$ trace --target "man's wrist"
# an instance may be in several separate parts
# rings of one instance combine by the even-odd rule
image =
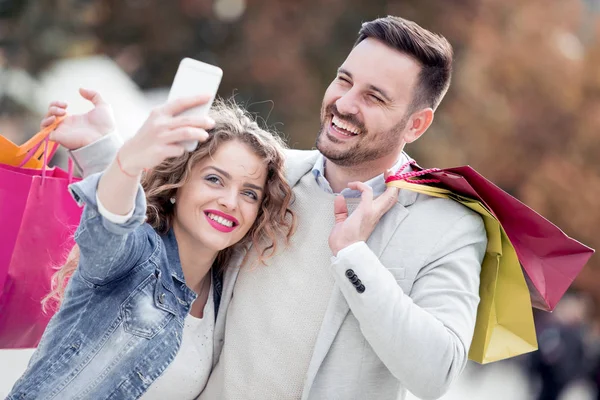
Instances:
[[[83,147],[68,152],[77,167],[84,177],[104,170],[113,159],[118,150],[123,144],[122,140],[115,132],[104,136],[97,140]]]
[[[357,241],[352,241],[340,246],[339,250],[332,252],[334,253],[334,257],[338,258],[343,256],[345,252],[346,253],[350,251],[354,248],[359,244],[361,243],[365,243],[364,241],[360,240],[355,240]]]

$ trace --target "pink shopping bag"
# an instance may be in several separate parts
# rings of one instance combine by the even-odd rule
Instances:
[[[53,154],[46,154],[42,170],[31,169],[0,164],[0,349],[15,348],[31,348],[36,347],[53,313],[42,311],[41,300],[50,292],[50,281],[56,267],[63,265],[69,252],[74,245],[73,235],[80,219],[82,210],[73,199],[67,189],[69,183],[76,181],[72,176],[72,166],[67,173],[59,168],[47,168],[47,161]],[[31,157],[37,151],[34,147],[31,151]]]

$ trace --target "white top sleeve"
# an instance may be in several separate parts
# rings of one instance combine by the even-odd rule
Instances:
[[[131,210],[125,215],[118,215],[111,212],[106,209],[101,202],[97,193],[96,195],[96,200],[98,208],[99,213],[105,218],[109,221],[115,224],[123,224],[127,222],[133,215],[135,207],[136,206],[132,205]]]

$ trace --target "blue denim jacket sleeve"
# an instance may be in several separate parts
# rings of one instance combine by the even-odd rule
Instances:
[[[146,200],[144,192],[140,184],[136,196],[133,216],[125,224],[116,224],[109,221],[99,213],[96,200],[97,186],[103,173],[96,173],[69,187],[72,195],[79,205],[84,205],[84,210],[78,227],[75,234],[75,240],[80,250],[79,272],[83,278],[94,284],[101,285],[106,284],[128,273],[140,260],[148,246],[147,230],[143,229],[146,213]]]

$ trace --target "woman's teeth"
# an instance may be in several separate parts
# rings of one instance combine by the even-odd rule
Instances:
[[[208,217],[212,220],[213,220],[224,226],[228,227],[232,227],[233,226],[233,222],[220,216],[210,213],[208,213]]]

